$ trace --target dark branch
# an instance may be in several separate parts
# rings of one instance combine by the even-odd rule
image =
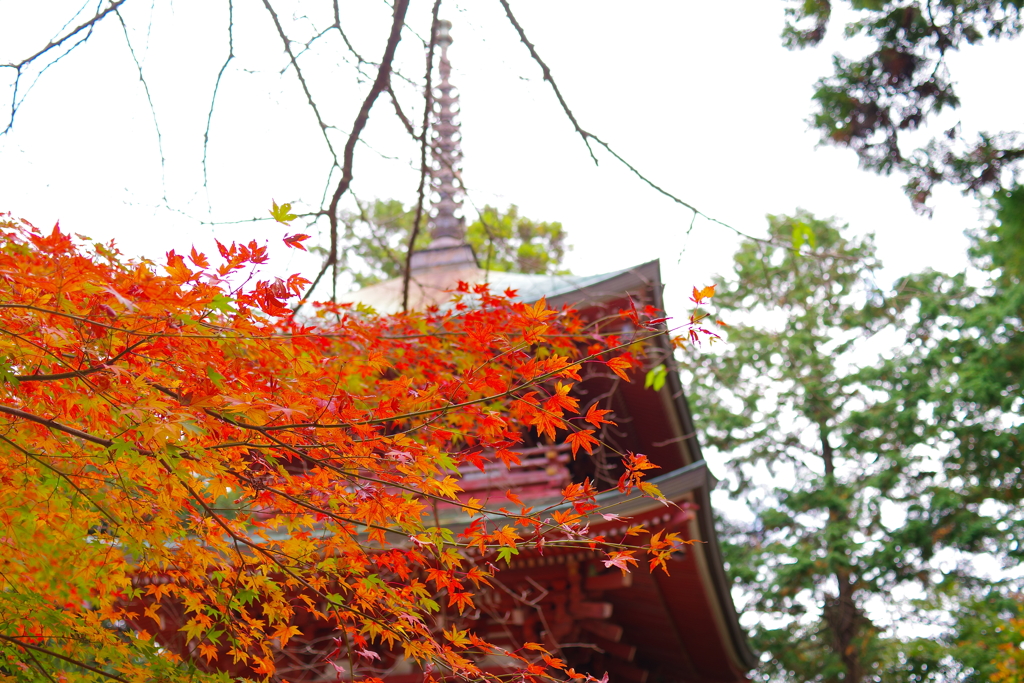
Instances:
[[[19,107],[17,100],[18,88],[23,69],[48,52],[63,45],[81,32],[86,31],[87,35],[81,40],[70,48],[68,53],[89,37],[94,26],[112,12],[116,12],[127,0],[112,0],[110,6],[87,21],[79,25],[69,33],[55,41],[51,40],[48,44],[33,54],[19,62],[1,65],[0,68],[13,68],[16,72],[11,103],[11,115],[10,120],[0,135],[6,134],[12,129],[17,111]]]
[[[119,681],[123,683],[127,683],[127,680],[121,677],[91,666],[85,663],[49,650],[24,642],[15,637],[0,634],[0,640],[6,641],[18,647],[56,658],[76,666],[113,680]]]
[[[387,89],[393,103],[396,114],[411,137],[419,141],[419,137],[415,132],[413,125],[402,109],[397,97],[390,83],[389,82]]]
[[[211,126],[215,102],[219,91],[219,87],[223,76],[229,64],[235,56],[233,50],[233,0],[228,0],[228,31],[229,53],[218,73],[213,90],[206,126],[204,133],[203,156],[202,162],[203,170],[203,185],[208,188],[207,158],[209,141],[209,134]]]
[[[427,153],[430,117],[433,106],[432,77],[434,52],[436,45],[436,38],[438,19],[441,0],[435,0],[432,11],[432,21],[430,29],[430,41],[428,47],[425,75],[424,112],[420,140],[420,175],[417,193],[417,206],[403,269],[402,306],[403,311],[408,310],[408,300],[411,271],[411,261],[416,242],[418,238],[423,217],[426,179],[428,174]]]
[[[598,162],[589,141],[593,136],[588,132],[582,129],[565,100],[552,76],[550,69],[538,54],[534,45],[527,37],[522,27],[516,19],[511,10],[508,0],[499,0],[505,10],[507,17],[517,32],[521,40],[528,49],[532,57],[542,69],[544,80],[549,82],[560,104],[576,131],[582,138],[596,166]]]
[[[14,408],[4,405],[0,405],[0,413],[6,414],[40,424],[56,431],[60,431],[92,443],[109,448],[114,445],[113,441],[107,440],[68,426],[62,424],[50,419],[45,418]],[[151,452],[138,449],[140,453],[151,456]]]
[[[399,41],[409,4],[409,0],[395,0],[394,11],[392,27],[377,76],[356,117],[344,149],[343,157],[342,176],[329,204],[328,217],[330,224],[330,248],[327,262],[336,270],[337,266],[338,234],[338,207],[341,197],[350,187],[353,177],[354,151],[360,136],[368,121],[370,111],[377,98],[386,90],[390,82],[391,67]]]

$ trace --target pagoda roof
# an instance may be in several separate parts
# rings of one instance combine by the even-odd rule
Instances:
[[[643,567],[632,570],[639,576],[633,586],[607,592],[626,638],[635,642],[642,659],[664,672],[678,666],[687,672],[680,680],[742,681],[758,661],[748,644],[733,603],[715,527],[710,492],[717,483],[704,460],[678,372],[669,371],[661,391],[646,390],[638,381],[619,386],[632,415],[632,430],[643,433],[636,452],[645,452],[665,473],[650,479],[670,502],[669,507],[653,498],[613,489],[597,494],[598,509],[588,520],[592,534],[614,535],[628,524],[608,520],[599,513],[608,512],[657,528],[683,528],[685,537],[696,541],[678,562],[671,562],[669,575]],[[413,272],[410,283],[410,309],[433,305],[445,307],[460,280],[469,284],[488,283],[494,292],[515,289],[520,300],[535,301],[545,297],[550,308],[570,305],[578,310],[623,308],[630,298],[663,309],[660,263],[656,260],[623,269],[591,276],[529,274],[487,271],[474,264],[446,265],[442,263]],[[400,311],[402,280],[394,279],[351,293],[348,299],[370,305],[379,312]],[[526,549],[505,572],[535,572],[535,568],[572,560],[572,555],[549,549],[543,557]],[[442,525],[458,529],[468,518],[453,505],[441,519]],[[667,336],[657,336],[650,341],[664,347],[667,364],[674,365]],[[537,510],[560,500],[552,490],[549,500],[541,497],[529,501]],[[690,510],[689,522],[677,516],[681,505]],[[638,608],[638,602],[657,602]]]
[[[627,294],[652,286],[656,280],[660,287],[660,267],[656,260],[628,268],[594,275],[550,274],[532,274],[487,270],[476,265],[463,263],[424,269],[411,273],[409,289],[409,308],[413,310],[422,309],[432,305],[443,307],[449,303],[459,281],[471,285],[486,283],[493,292],[516,291],[519,299],[533,302],[545,297],[551,306],[568,305],[572,306],[591,305],[607,300],[623,298]],[[365,287],[340,297],[340,301],[367,305],[383,314],[400,312],[402,307],[403,278],[394,278]]]

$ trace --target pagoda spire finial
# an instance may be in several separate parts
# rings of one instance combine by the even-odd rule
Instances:
[[[451,66],[447,52],[452,42],[450,21],[440,19],[436,28],[435,43],[441,50],[439,64],[440,83],[437,88],[440,94],[435,100],[436,105],[431,145],[433,161],[431,176],[432,206],[430,221],[432,240],[431,248],[440,248],[461,245],[465,240],[465,230],[464,217],[457,215],[463,203],[463,189],[461,177],[461,166],[462,154],[460,146],[461,135],[460,127],[455,118],[459,111],[457,90],[453,95],[454,86],[450,82]]]

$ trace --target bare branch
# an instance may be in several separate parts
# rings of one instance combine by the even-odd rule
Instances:
[[[166,160],[163,149],[162,140],[162,136],[148,83],[144,77],[141,64],[131,43],[126,24],[119,10],[115,7],[114,11],[122,27],[127,46],[138,71],[139,79],[143,86],[151,113],[157,138],[158,150],[160,156],[161,168],[161,184],[163,192],[163,199],[165,204],[169,201],[167,200],[166,177],[165,173],[166,167]]]
[[[694,217],[698,216],[728,229],[745,238],[770,244],[774,244],[769,240],[755,237],[703,212],[693,205],[655,183],[611,148],[608,143],[582,128],[566,102],[551,74],[551,70],[539,55],[533,43],[529,41],[522,27],[512,13],[508,0],[499,0],[505,11],[506,15],[534,60],[542,69],[544,80],[549,82],[564,112],[586,145],[595,164],[599,163],[591,146],[591,141],[601,146],[618,161],[624,165],[641,180],[653,189],[680,205],[693,212]]]
[[[341,36],[343,41],[348,49],[355,57],[359,64],[370,63],[365,59],[355,49],[341,26],[339,6],[338,0],[333,0],[334,23],[332,28],[336,28]]]
[[[228,31],[229,53],[218,73],[213,90],[204,136],[202,167],[203,167],[203,187],[208,189],[207,157],[210,131],[215,102],[219,91],[219,87],[223,76],[229,64],[235,56],[233,49],[233,32],[234,28],[233,19],[233,0],[228,0]]]
[[[410,0],[396,0],[391,30],[377,76],[358,113],[349,135],[343,154],[342,176],[329,204],[328,217],[330,224],[330,247],[328,261],[336,271],[337,267],[338,233],[338,206],[341,198],[352,183],[355,146],[368,120],[370,111],[378,96],[387,89],[390,81],[391,67],[401,35]]]
[[[380,64],[364,57],[355,49],[341,25],[339,5],[338,0],[333,0],[333,9],[334,23],[323,32],[325,33],[332,29],[336,29],[341,37],[347,48],[356,59],[356,66],[359,73],[365,75],[362,69],[363,64],[379,68]],[[413,86],[420,85],[397,70],[392,69],[392,74],[397,77]]]
[[[127,0],[112,0],[110,6],[79,25],[69,33],[56,40],[52,40],[45,46],[33,54],[17,63],[3,64],[0,68],[14,68],[16,73],[13,88],[10,120],[0,135],[6,134],[12,129],[17,111],[20,107],[17,100],[18,88],[24,68],[52,50],[62,46],[81,32],[86,31],[86,35],[53,62],[45,67],[43,71],[68,53],[87,39],[91,33],[94,26],[112,12],[116,12]]]
[[[408,300],[411,271],[411,262],[416,240],[418,239],[424,208],[426,178],[428,174],[427,153],[430,117],[433,106],[432,77],[434,52],[436,45],[437,26],[441,0],[435,0],[432,11],[432,21],[430,29],[430,40],[428,48],[425,74],[424,113],[420,139],[420,175],[417,194],[417,206],[406,255],[403,271],[402,306],[403,311],[408,310]]]
[[[582,129],[566,102],[552,76],[550,69],[538,54],[534,45],[527,37],[522,27],[512,13],[508,0],[499,0],[505,10],[507,16],[519,35],[521,40],[528,49],[532,57],[542,69],[544,80],[549,82],[560,104],[576,131],[582,138],[587,147],[596,166],[598,162],[589,141],[593,136],[588,132]]]
[[[285,51],[289,57],[290,63],[294,68],[303,90],[307,98],[308,103],[314,113],[326,143],[334,161],[334,165],[337,166],[337,154],[327,133],[329,127],[323,119],[310,91],[305,78],[298,64],[291,46],[291,41],[286,34],[280,22],[278,15],[271,5],[269,0],[263,0],[263,4],[271,16],[279,36],[283,42]]]

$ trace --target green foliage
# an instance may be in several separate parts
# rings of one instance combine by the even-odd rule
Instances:
[[[660,364],[647,372],[645,377],[644,388],[650,388],[656,391],[660,391],[663,387],[667,378],[667,368],[665,364]]]
[[[769,680],[853,682],[868,679],[891,681],[984,680],[1005,630],[993,625],[1013,614],[1006,587],[986,582],[967,560],[971,553],[986,553],[1012,561],[1024,547],[1019,502],[1024,489],[1021,471],[1021,306],[1019,256],[1024,240],[1008,245],[1001,240],[1017,238],[1018,193],[1001,194],[999,223],[976,236],[975,257],[993,278],[985,289],[967,288],[965,275],[922,274],[899,282],[895,295],[886,298],[874,282],[878,264],[871,241],[847,238],[842,227],[800,211],[794,217],[769,216],[771,244],[747,240],[735,256],[735,278],[718,280],[714,302],[731,322],[723,354],[692,357],[688,364],[695,421],[704,428],[704,442],[728,454],[732,492],[756,513],[755,523],[723,528],[729,573],[748,599],[743,611],[758,617],[751,634],[753,647],[767,654],[760,673]],[[871,351],[903,334],[878,360]],[[900,611],[899,619],[879,621],[885,607]],[[893,603],[893,593],[922,597]],[[965,560],[949,565],[949,552]]]
[[[486,205],[478,220],[467,227],[467,241],[473,247],[480,265],[488,270],[527,273],[564,273],[561,263],[568,248],[565,243],[566,233],[559,222],[538,222],[519,215],[517,206],[512,205],[505,213]],[[359,287],[402,276],[409,241],[415,219],[415,209],[407,209],[399,200],[377,200],[369,205],[361,205],[359,214],[342,215],[344,248],[340,257],[342,269],[350,273]],[[424,214],[416,241],[415,250],[427,249],[431,239]]]
[[[566,234],[560,222],[537,222],[518,214],[518,206],[512,205],[504,213],[490,206],[485,206],[478,219],[467,228],[467,238],[477,254],[482,266],[491,270],[541,274],[563,274],[567,272],[559,268],[568,248],[565,243]]]
[[[1014,38],[1023,30],[1022,0],[909,0],[849,0],[857,18],[846,26],[846,37],[867,39],[872,48],[861,60],[835,55],[833,74],[818,80],[814,97],[817,109],[812,118],[824,142],[854,149],[865,168],[886,174],[898,169],[909,176],[905,189],[918,211],[928,212],[926,204],[937,183],[947,182],[983,195],[996,191],[1011,178],[1016,165],[1024,156],[1024,145],[1015,133],[981,133],[974,142],[963,139],[957,126],[909,155],[901,147],[901,136],[924,126],[931,116],[960,105],[954,82],[945,65],[947,56],[965,46],[981,43],[984,39]],[[793,49],[818,45],[824,37],[832,16],[833,3],[828,0],[795,0],[787,10],[788,20],[783,35],[784,44]]]

